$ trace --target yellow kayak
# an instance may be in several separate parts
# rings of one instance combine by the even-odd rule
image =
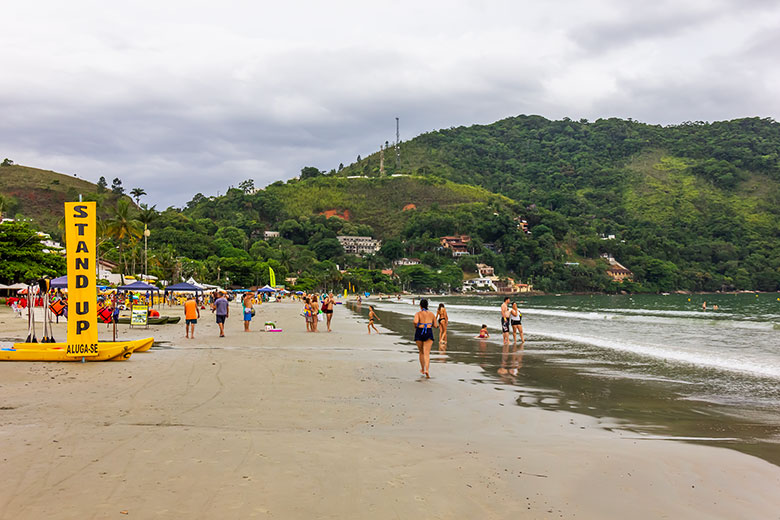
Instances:
[[[98,342],[98,355],[83,358],[79,356],[75,357],[66,355],[67,343],[15,343],[13,348],[6,348],[0,349],[0,361],[80,361],[84,359],[91,361],[126,360],[139,348],[150,348],[154,338],[147,339],[115,342]]]
[[[149,350],[152,346],[154,342],[154,338],[145,338],[147,339],[140,340],[138,340],[142,342],[141,345],[134,349],[134,352],[145,352]]]

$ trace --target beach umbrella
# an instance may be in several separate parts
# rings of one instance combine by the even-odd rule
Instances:
[[[300,295],[304,294],[303,291],[296,291],[296,293],[294,294]]]
[[[268,286],[266,286],[257,290],[258,293],[262,292],[263,293],[271,293],[276,292],[275,289],[272,288]]]

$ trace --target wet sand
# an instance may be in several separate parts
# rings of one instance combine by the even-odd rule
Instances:
[[[218,336],[212,313],[205,312],[193,341],[183,338],[184,324],[150,327],[160,345],[125,362],[89,363],[0,363],[0,469],[6,481],[0,492],[0,518],[125,518],[216,518],[626,518],[778,518],[780,468],[762,460],[727,449],[655,440],[641,440],[606,431],[591,418],[576,414],[513,406],[515,396],[489,385],[463,384],[480,370],[477,366],[432,364],[432,380],[420,380],[416,357],[391,334],[366,335],[365,320],[340,306],[336,308],[333,333],[306,334],[297,304],[264,304],[248,334],[242,332],[239,307],[232,306],[225,339]],[[0,309],[0,341],[24,335],[27,323]],[[120,338],[146,337],[150,333],[122,326]],[[284,329],[283,333],[258,332],[268,318]],[[55,337],[64,337],[64,326],[58,326]]]

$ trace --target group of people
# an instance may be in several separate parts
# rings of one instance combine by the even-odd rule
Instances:
[[[333,311],[336,304],[336,300],[332,292],[326,295],[310,294],[304,294],[300,296],[304,304],[303,315],[305,319],[306,328],[307,332],[318,332],[318,322],[323,318],[326,322],[327,332],[331,332],[331,323],[333,315]]]
[[[185,325],[185,338],[194,339],[195,330],[195,326],[200,318],[200,313],[201,309],[205,309],[201,299],[200,303],[194,295],[189,295],[184,303]],[[219,329],[219,337],[225,337],[225,323],[230,313],[229,301],[225,292],[219,291],[212,295],[210,306],[215,315],[217,324]],[[244,332],[249,332],[249,325],[255,313],[253,308],[254,302],[254,297],[250,292],[243,297],[242,306],[244,325]]]
[[[440,303],[435,314],[428,309],[429,303],[427,299],[421,299],[419,304],[420,310],[415,314],[413,323],[415,331],[414,338],[418,348],[421,374],[429,379],[430,350],[434,340],[434,334],[433,329],[439,328],[439,346],[446,345],[447,337],[447,328],[449,319],[445,305]],[[522,314],[519,310],[516,302],[510,305],[510,298],[506,297],[501,306],[501,326],[505,345],[509,343],[509,334],[512,333],[516,344],[518,332],[521,339],[521,345],[525,342],[522,324]],[[369,334],[373,325],[373,320],[378,318],[372,306],[370,306],[369,319]],[[487,325],[483,324],[477,337],[483,339],[489,337]]]

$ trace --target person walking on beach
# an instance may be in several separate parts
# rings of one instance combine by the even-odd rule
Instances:
[[[303,315],[305,319],[306,329],[307,332],[311,332],[311,309],[309,300],[308,296],[303,298],[304,307],[303,311]]]
[[[508,339],[510,330],[510,317],[509,304],[510,298],[507,296],[501,306],[501,327],[503,335],[503,339],[505,343],[508,343]]]
[[[447,311],[444,304],[440,303],[438,307],[436,315],[436,319],[439,329],[440,333],[439,338],[439,345],[446,344],[447,340],[447,336],[448,316]]]
[[[253,295],[249,293],[244,296],[242,303],[243,311],[244,328],[244,332],[250,332],[249,327],[252,319],[253,305]]]
[[[514,343],[518,342],[517,341],[517,334],[519,330],[521,339],[521,343],[524,343],[524,336],[522,324],[522,314],[519,310],[516,302],[512,304],[512,308],[510,311],[510,316],[513,338]]]
[[[219,337],[225,337],[224,330],[225,321],[229,316],[229,304],[224,292],[220,292],[213,304],[216,315],[216,322],[219,328],[220,333]]]
[[[333,310],[335,303],[333,293],[328,293],[322,306],[322,312],[325,314],[326,318],[327,331],[331,333],[331,322],[333,314]]]
[[[187,299],[184,305],[185,323],[185,338],[189,338],[194,339],[194,332],[197,321],[200,317],[200,311],[194,296],[190,295]]]
[[[371,327],[372,328],[377,332],[375,333],[379,333],[378,329],[375,327],[374,323],[374,319],[381,321],[379,317],[376,314],[374,310],[373,306],[369,306],[370,311],[369,312],[368,332],[370,335],[371,331]]]
[[[429,378],[430,350],[434,339],[433,328],[437,328],[436,317],[433,313],[428,310],[428,303],[427,299],[420,299],[420,310],[415,314],[414,319],[415,334],[414,339],[418,347],[421,372],[427,378]]]

